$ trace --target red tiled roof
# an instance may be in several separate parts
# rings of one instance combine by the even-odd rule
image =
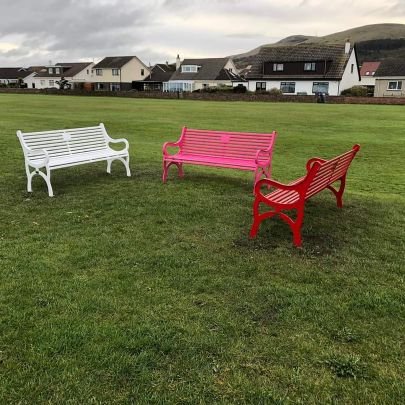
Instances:
[[[377,70],[381,62],[364,62],[360,70],[360,75],[363,76],[372,76]],[[369,72],[369,74],[366,73]]]

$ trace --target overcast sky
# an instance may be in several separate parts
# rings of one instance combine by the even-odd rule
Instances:
[[[124,55],[138,55],[146,64],[174,60],[178,52],[181,57],[216,57],[240,53],[266,43],[271,43],[293,34],[316,35],[320,36],[367,24],[382,23],[405,23],[405,0],[190,0],[0,0],[0,66],[22,66],[46,64],[50,62],[97,61],[105,56]]]

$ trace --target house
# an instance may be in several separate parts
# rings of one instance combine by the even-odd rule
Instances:
[[[405,97],[405,59],[388,59],[383,61],[382,61],[375,74],[375,86],[374,97]]]
[[[131,90],[134,86],[133,82],[142,80],[150,74],[149,69],[137,56],[118,56],[114,57],[106,57],[94,67],[95,75],[93,80],[96,90],[112,91]]]
[[[84,84],[92,81],[92,72],[94,63],[90,62],[81,62],[79,63],[58,63],[54,65],[49,65],[35,73],[32,79],[31,87],[39,89],[54,88],[59,88],[58,82],[65,78],[73,88],[81,88]]]
[[[238,75],[238,71],[232,59],[228,58],[185,59],[182,63],[177,55],[176,64],[176,70],[167,83],[163,83],[163,91],[176,91],[187,92],[221,86],[232,86],[234,82],[240,83],[241,79]]]
[[[361,67],[360,70],[361,81],[361,85],[367,87],[368,91],[371,96],[374,94],[375,82],[375,73],[380,65],[381,62],[377,61],[373,61],[375,62],[364,62]]]
[[[24,79],[32,73],[27,69],[20,67],[6,67],[4,68],[0,68],[0,85],[19,87],[24,83]]]
[[[273,88],[279,89],[285,94],[310,94],[323,93],[331,95],[339,95],[344,90],[356,85],[360,85],[360,75],[355,48],[348,41],[341,45],[301,44],[286,46],[263,47],[251,61],[251,68],[245,76],[248,82],[248,91],[268,91]]]
[[[170,64],[167,62],[164,64],[157,64],[150,69],[150,73],[144,80],[135,82],[135,89],[141,91],[163,91],[163,84],[168,82],[170,78],[176,70],[176,64]]]

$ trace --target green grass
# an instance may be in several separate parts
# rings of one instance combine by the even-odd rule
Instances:
[[[0,95],[0,320],[0,402],[25,404],[44,403],[355,403],[401,403],[405,395],[404,323],[405,317],[404,280],[404,200],[405,115],[403,106],[382,106],[203,102],[19,95]],[[331,157],[359,143],[363,146],[349,172],[344,210],[337,210],[333,196],[325,191],[308,202],[303,233],[304,249],[294,249],[288,227],[278,219],[264,222],[255,241],[247,239],[252,219],[252,175],[245,172],[186,166],[186,177],[180,181],[172,170],[167,185],[161,185],[161,146],[165,140],[176,140],[183,125],[201,128],[255,131],[279,130],[273,164],[273,177],[284,182],[303,175],[306,160],[314,156]],[[111,177],[105,173],[105,162],[52,172],[55,198],[48,198],[43,180],[35,178],[33,195],[27,194],[22,152],[14,131],[21,129],[27,131],[91,125],[104,122],[111,136],[129,138],[133,178],[126,178],[122,164],[115,162]]]

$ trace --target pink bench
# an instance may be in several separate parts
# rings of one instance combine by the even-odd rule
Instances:
[[[277,134],[275,131],[269,134],[237,132],[217,131],[195,129],[191,129],[184,127],[180,138],[176,143],[166,142],[163,146],[163,182],[167,181],[168,170],[171,165],[176,165],[178,169],[180,178],[184,175],[183,168],[183,164],[201,165],[252,171],[255,173],[255,184],[263,176],[270,177],[271,171],[272,151]],[[168,147],[175,147],[179,149],[176,154],[169,154]]]
[[[293,237],[294,245],[298,247],[302,245],[301,231],[304,215],[305,201],[326,188],[332,191],[337,200],[337,205],[340,209],[343,205],[342,199],[345,187],[347,172],[352,161],[361,147],[356,144],[351,150],[330,160],[315,158],[309,160],[306,165],[307,173],[306,175],[286,185],[270,179],[264,179],[258,182],[255,187],[255,199],[253,207],[254,222],[250,232],[250,237],[254,238],[257,234],[261,222],[266,219],[277,215],[290,226],[293,233]],[[263,185],[270,187],[277,189],[266,195],[262,194],[261,189]],[[270,207],[271,211],[260,214],[259,209],[261,202]],[[281,211],[288,211],[294,209],[297,213],[295,221],[289,216]],[[338,190],[332,186],[337,181],[341,182]]]

